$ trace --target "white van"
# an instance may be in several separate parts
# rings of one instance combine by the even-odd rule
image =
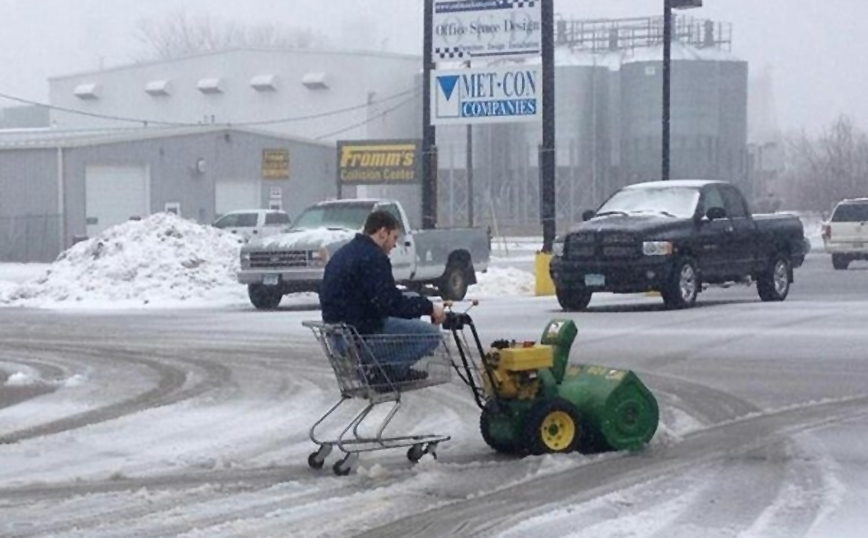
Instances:
[[[868,198],[857,198],[855,199],[845,199],[837,204],[829,220],[822,225],[822,234],[825,250],[832,255],[832,263],[835,270],[846,270],[852,260],[868,260]]]
[[[291,222],[289,215],[283,211],[277,210],[257,209],[253,210],[239,210],[230,212],[221,216],[212,224],[215,227],[240,236],[246,241],[256,237],[266,237],[284,232],[290,228]]]

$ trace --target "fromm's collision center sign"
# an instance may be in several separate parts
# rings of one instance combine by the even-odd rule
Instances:
[[[421,152],[422,142],[418,140],[358,140],[354,141],[337,141],[339,181],[343,184],[404,184],[420,181],[422,163]]]

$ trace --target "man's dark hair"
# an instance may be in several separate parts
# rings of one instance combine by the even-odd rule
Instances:
[[[363,232],[368,235],[373,235],[381,229],[384,228],[389,232],[399,229],[400,225],[396,217],[387,211],[381,210],[376,210],[369,214],[365,222]]]

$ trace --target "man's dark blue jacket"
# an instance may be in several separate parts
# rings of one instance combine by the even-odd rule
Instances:
[[[389,257],[368,235],[357,234],[354,239],[339,249],[327,263],[319,293],[323,321],[327,323],[343,322],[355,327],[360,334],[370,334],[381,331],[385,317],[395,317],[409,319],[432,314],[433,304],[426,298],[419,296],[405,296],[396,286]]]

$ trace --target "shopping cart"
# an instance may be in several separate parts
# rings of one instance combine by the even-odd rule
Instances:
[[[450,436],[433,434],[396,436],[385,436],[384,431],[399,410],[403,393],[449,382],[453,365],[449,346],[443,333],[420,335],[361,335],[350,325],[307,321],[302,324],[311,329],[322,347],[334,371],[341,394],[340,400],[325,413],[310,429],[310,438],[320,448],[309,455],[308,462],[313,469],[320,469],[335,446],[345,455],[333,465],[333,472],[340,476],[349,474],[362,452],[408,447],[407,458],[414,463],[427,453],[435,457],[438,443],[449,440]],[[367,405],[351,419],[336,438],[321,438],[316,432],[344,403],[352,399],[367,399]],[[382,404],[391,404],[391,408],[372,436],[361,434],[360,428],[376,406]],[[408,371],[406,364],[398,360],[404,353],[424,357]]]

